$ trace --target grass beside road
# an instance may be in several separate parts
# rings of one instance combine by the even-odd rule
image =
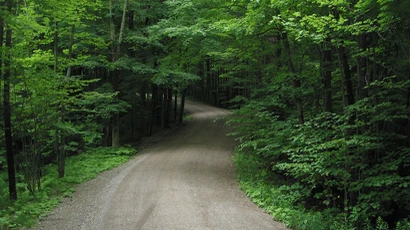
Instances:
[[[18,229],[30,227],[36,223],[37,219],[45,216],[57,206],[64,197],[69,197],[75,190],[74,186],[94,178],[101,172],[114,168],[128,161],[132,155],[136,155],[136,149],[126,147],[114,148],[105,148],[93,149],[78,155],[67,158],[66,163],[65,178],[58,178],[57,165],[47,165],[42,168],[44,176],[41,179],[41,190],[32,195],[27,189],[23,179],[23,175],[17,175],[18,201],[9,201],[7,176],[7,172],[0,172],[0,229]]]

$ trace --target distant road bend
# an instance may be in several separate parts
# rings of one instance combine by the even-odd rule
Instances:
[[[145,229],[149,230],[186,229],[265,229],[274,230],[287,229],[281,224],[273,221],[271,217],[253,204],[238,187],[235,178],[235,169],[231,159],[235,145],[233,138],[226,135],[229,131],[222,120],[213,121],[217,118],[230,113],[225,110],[193,102],[187,102],[186,109],[192,113],[193,119],[179,130],[156,144],[143,150],[143,154],[133,159],[129,162],[115,169],[103,173],[95,179],[78,186],[77,190],[70,199],[66,199],[55,211],[39,223],[34,229],[71,230],[130,230]]]

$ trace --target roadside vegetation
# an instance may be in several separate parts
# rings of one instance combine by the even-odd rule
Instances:
[[[66,173],[63,179],[58,178],[57,166],[53,164],[43,166],[43,175],[40,179],[41,189],[33,194],[27,188],[27,184],[23,182],[24,174],[17,174],[18,181],[17,186],[17,191],[19,195],[19,199],[15,201],[10,200],[7,191],[7,174],[4,172],[0,173],[0,229],[12,229],[26,227],[30,227],[37,222],[39,218],[45,217],[51,211],[65,198],[70,196],[75,190],[75,185],[79,184],[94,178],[101,172],[114,168],[128,161],[130,157],[136,154],[136,150],[130,147],[110,148],[107,147],[103,148],[98,148],[90,150],[78,155],[67,158],[66,165]]]

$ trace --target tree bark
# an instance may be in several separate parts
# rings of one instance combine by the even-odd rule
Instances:
[[[323,72],[324,92],[324,111],[331,112],[333,111],[332,104],[332,68],[331,70],[332,63],[331,48],[325,46],[323,52],[323,58],[322,62],[323,66]]]
[[[166,118],[166,114],[165,116],[166,110],[166,104],[167,100],[166,98],[167,96],[166,89],[165,89],[162,87],[160,87],[160,102],[161,106],[160,117],[160,122],[161,128],[165,128]]]
[[[58,73],[58,41],[59,35],[58,26],[58,22],[56,22],[55,25],[56,29],[55,27],[54,38],[54,56],[55,60],[54,67],[54,72]]]
[[[121,47],[121,45],[123,38],[124,29],[125,25],[126,13],[128,2],[128,0],[124,0],[123,11],[121,23],[120,28],[118,41],[117,50],[117,56],[119,55]]]
[[[177,123],[177,111],[178,107],[177,103],[178,97],[178,91],[179,90],[175,89],[175,93],[174,104],[174,123]]]
[[[156,113],[157,100],[158,86],[155,84],[153,84],[152,87],[151,105],[151,111],[150,118],[149,127],[148,131],[147,136],[151,136],[153,131],[153,126],[155,121]]]
[[[119,34],[118,38],[118,42],[116,45],[115,38],[115,24],[113,12],[113,5],[112,0],[109,1],[110,19],[110,30],[112,43],[112,62],[117,61],[119,57],[121,49],[121,43],[122,43],[125,24],[126,11],[128,3],[128,0],[124,0],[123,11]],[[118,147],[120,144],[120,117],[118,112],[112,118],[112,141],[111,145],[114,147]],[[113,71],[112,80],[113,87],[115,92],[119,92],[120,76],[119,71]]]
[[[284,47],[286,51],[288,68],[292,75],[292,79],[293,85],[296,91],[299,91],[301,87],[301,82],[297,74],[296,68],[294,66],[292,59],[292,53],[290,47],[289,41],[286,33],[284,33],[283,36]],[[299,92],[296,92],[295,98],[298,115],[299,124],[304,124],[304,115],[302,97],[301,97]]]
[[[347,105],[352,105],[355,103],[353,86],[352,82],[350,69],[346,52],[344,47],[342,46],[337,49],[339,58],[342,66],[342,73],[343,73],[346,90]]]
[[[70,34],[69,42],[68,61],[71,61],[72,57],[72,53],[74,40],[75,26],[75,24],[74,23],[71,27]],[[70,63],[69,64],[69,65],[67,69],[66,75],[67,77],[71,77],[72,69],[72,67]]]
[[[65,175],[65,162],[66,154],[65,149],[66,141],[65,134],[61,132],[58,138],[59,143],[57,151],[58,151],[58,174],[59,178],[63,178]],[[63,109],[62,114],[62,122],[65,122],[65,114],[64,116],[65,111]]]
[[[162,90],[162,107],[161,112],[162,116],[162,120],[161,124],[162,128],[166,129],[170,128],[170,119],[172,103],[172,88],[170,87]]]
[[[185,88],[182,93],[181,100],[179,119],[179,123],[182,123],[183,121],[184,110],[185,104],[185,99],[187,88]]]
[[[4,26],[6,29],[6,41],[5,39],[6,55],[2,54],[4,65],[4,75],[3,73],[4,81],[4,114],[5,136],[5,140],[7,160],[8,169],[9,189],[9,195],[11,200],[17,200],[16,180],[15,175],[15,168],[13,146],[11,116],[10,91],[11,65],[11,54],[9,50],[12,44],[12,30],[9,24],[4,25],[4,20],[3,16],[0,16],[0,44],[3,49],[3,36]],[[12,1],[7,1],[7,6],[8,12],[12,12]]]
[[[358,56],[357,58],[357,67],[358,79],[357,100],[359,100],[365,98],[368,96],[368,91],[365,89],[365,85],[366,87],[368,81],[367,76],[367,59],[364,55],[363,53]],[[360,34],[358,38],[358,47],[360,51],[360,52],[366,52],[367,46],[367,38],[366,34]]]
[[[210,100],[211,92],[212,88],[211,81],[212,76],[211,71],[211,60],[208,58],[206,61],[206,80],[205,95],[205,99],[209,104]]]

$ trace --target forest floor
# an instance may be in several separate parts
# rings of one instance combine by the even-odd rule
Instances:
[[[232,157],[236,143],[233,138],[225,135],[230,132],[230,128],[224,125],[224,121],[215,119],[229,114],[229,111],[193,102],[187,102],[186,110],[194,117],[174,132],[142,150],[141,154],[116,169],[104,172],[94,179],[78,186],[72,197],[66,199],[48,216],[43,219],[34,229],[53,229],[60,230],[77,229],[97,230],[106,229],[132,230],[139,229],[265,229],[275,230],[286,229],[285,225],[273,221],[272,217],[252,203],[240,189],[236,181],[235,167],[232,162]]]

